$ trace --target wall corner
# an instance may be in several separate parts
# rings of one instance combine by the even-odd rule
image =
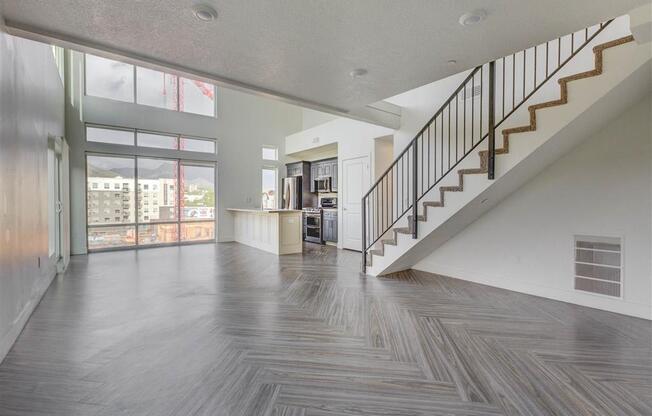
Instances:
[[[652,41],[652,2],[632,10],[628,13],[630,18],[630,29],[635,40],[639,44],[645,44]]]

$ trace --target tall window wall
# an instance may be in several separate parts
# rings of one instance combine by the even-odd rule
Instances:
[[[86,54],[85,59],[85,86],[87,95],[157,107],[172,110],[214,117],[216,113],[215,96],[215,88],[212,84],[134,65]]]
[[[109,145],[119,154],[87,153],[87,222],[89,251],[128,247],[173,244],[182,242],[215,241],[216,167],[214,160],[191,160],[184,158],[192,152],[202,159],[201,154],[216,155],[216,142],[210,139],[196,138],[126,129],[110,128],[89,125],[86,129],[87,141]],[[156,157],[147,155],[149,149],[164,149],[157,152]]]

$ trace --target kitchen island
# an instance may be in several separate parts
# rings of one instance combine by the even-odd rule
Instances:
[[[298,253],[302,253],[302,211],[298,210],[279,209],[271,210],[236,208],[228,208],[234,217],[234,238],[236,242],[279,255]]]

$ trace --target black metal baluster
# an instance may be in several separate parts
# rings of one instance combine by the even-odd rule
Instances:
[[[415,240],[417,237],[418,218],[417,197],[417,188],[418,182],[417,178],[418,168],[418,151],[417,142],[414,143],[413,158],[413,186],[412,205],[413,225],[412,232],[412,236]]]
[[[502,119],[506,118],[505,117],[505,62],[506,58],[502,58]]]
[[[561,63],[561,37],[559,37],[558,40],[558,60],[557,67],[558,69]]]
[[[488,129],[488,179],[493,180],[495,175],[495,61],[492,61],[489,65],[489,92]]]
[[[427,166],[428,184],[428,189],[430,186],[430,139],[430,130],[431,126],[429,123],[428,128],[428,137],[427,156]]]
[[[451,163],[451,108],[450,103],[447,107],[448,111],[448,130],[447,128],[448,134],[448,145],[447,149],[448,153],[448,164],[447,168],[450,169]]]
[[[474,73],[471,79],[471,133],[471,145],[473,148],[474,144],[474,117],[475,115],[474,111],[475,93],[475,73]]]
[[[362,213],[362,247],[361,245],[362,253],[362,273],[366,273],[367,257],[366,252],[367,254],[366,245],[366,206],[366,196],[362,198],[362,210],[361,215]]]
[[[441,140],[440,169],[440,178],[443,177],[443,171],[444,151],[443,147],[444,141],[444,114],[442,109],[441,116]]]
[[[537,46],[535,46],[534,49],[534,78],[533,89],[536,89],[537,83],[536,85],[537,75]]]
[[[456,110],[455,123],[456,130],[455,139],[455,143],[456,155],[455,153],[456,159],[455,157],[456,163],[459,159],[458,142],[459,119],[458,114],[459,116],[458,101],[458,95],[460,94],[456,94],[455,97],[455,106]]]
[[[546,71],[545,69],[546,78],[548,77],[549,71],[549,59],[548,61],[549,55],[549,42],[546,42],[546,60],[545,58],[546,66]]]
[[[424,136],[422,131],[420,138],[421,140],[421,154],[420,177],[421,179],[420,194],[419,196],[423,194],[424,188],[424,181],[425,183],[424,176]]]
[[[523,91],[522,89],[523,97],[522,96],[524,102],[525,98],[526,92],[525,94],[526,88],[526,51],[528,50],[524,50],[523,53]]]
[[[483,97],[484,99],[484,77],[483,73],[484,65],[482,65],[480,71],[480,101],[479,110],[480,114],[479,127],[479,141],[482,141],[483,135],[483,110],[482,112],[484,102]]]
[[[514,53],[512,56],[512,111],[514,110],[515,106],[515,62],[516,58]]]
[[[436,135],[437,130],[436,127],[437,125],[436,120],[437,122],[437,117],[434,118],[433,133],[433,138],[434,144],[433,142],[434,155],[433,159],[434,183],[438,182],[437,181],[437,133]]]

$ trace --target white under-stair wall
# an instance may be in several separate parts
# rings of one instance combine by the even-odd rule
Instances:
[[[626,111],[612,121],[605,120],[604,126],[565,156],[548,167],[536,177],[418,263],[412,268],[526,293],[644,318],[652,319],[652,272],[650,260],[652,251],[652,130],[651,126],[652,104],[649,94],[647,98]],[[615,237],[621,237],[623,242],[623,294],[622,299],[584,293],[573,289],[574,265],[573,239],[576,234]]]

